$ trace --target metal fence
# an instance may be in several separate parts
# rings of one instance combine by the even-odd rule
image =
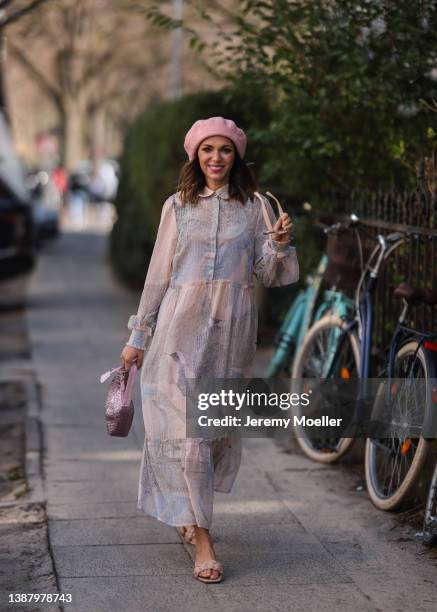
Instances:
[[[426,190],[418,189],[412,192],[376,192],[370,193],[362,192],[349,194],[347,198],[336,196],[338,213],[346,214],[355,213],[363,224],[374,234],[380,233],[401,232],[405,234],[405,243],[395,251],[385,263],[379,280],[375,298],[374,336],[373,340],[375,372],[385,360],[385,350],[388,345],[401,309],[401,301],[393,296],[393,291],[400,282],[406,281],[415,287],[437,290],[437,197]],[[437,308],[422,304],[411,307],[408,324],[413,327],[425,331],[437,332]]]

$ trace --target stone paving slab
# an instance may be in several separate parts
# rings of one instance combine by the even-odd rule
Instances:
[[[120,501],[136,501],[137,497],[138,481],[138,475],[136,471],[123,480],[115,480],[108,479],[104,481],[89,481],[69,482],[49,481],[47,484],[47,494],[52,501],[58,501],[73,503],[81,502],[80,503],[97,501],[110,503]]]
[[[182,543],[178,544],[101,545],[87,546],[53,546],[53,553],[58,576],[71,578],[76,577],[81,578],[95,576],[142,576],[187,575],[192,571],[191,564]]]
[[[120,460],[114,461],[108,460],[104,461],[88,460],[61,460],[54,463],[50,463],[46,468],[45,473],[47,481],[88,480],[97,481],[108,478],[108,474],[114,480],[119,480],[135,473],[139,474],[139,468],[141,456],[139,452],[136,458],[124,461]]]
[[[243,529],[233,523],[226,525],[222,525],[218,531],[215,540],[221,553],[230,554],[236,549],[240,552],[249,555],[262,555],[265,553],[293,553],[297,551],[303,552],[307,550],[310,552],[314,551],[314,547],[320,547],[320,543],[312,534],[307,532],[298,524],[269,524],[268,530],[264,525],[259,524],[258,527],[253,527],[249,529]]]
[[[152,517],[138,516],[139,517],[130,517],[127,521],[125,517],[102,519],[48,520],[52,545],[57,546],[61,545],[65,546],[122,545],[133,544],[137,545],[167,543],[180,544],[181,540],[175,528],[168,526]]]
[[[47,504],[47,510],[49,517],[55,520],[60,519],[79,519],[116,518],[121,517],[128,518],[136,518],[144,515],[141,510],[136,509],[136,500],[110,502],[112,503],[102,502],[84,502],[78,499],[76,504],[68,503],[54,503],[49,501]]]
[[[215,497],[214,507],[213,528],[219,530],[223,527],[229,525],[230,521],[241,529],[246,525],[251,526],[252,530],[254,525],[275,524],[283,524],[296,523],[297,520],[293,514],[282,501],[274,498],[266,499],[245,500],[245,499],[236,500],[233,494],[228,495],[224,500],[224,495],[216,494]]]
[[[322,583],[316,582],[302,585],[293,583],[285,584],[274,582],[274,588],[254,584],[248,585],[233,585],[228,582],[223,582],[220,589],[215,589],[212,595],[215,601],[220,604],[222,611],[231,612],[242,612],[258,610],[273,612],[299,612],[306,610],[313,612],[326,612],[330,610],[334,612],[351,612],[355,610],[361,612],[381,612],[381,610],[373,605],[366,596],[358,591],[354,585],[345,583]]]
[[[172,611],[185,612],[203,611],[212,612],[223,612],[226,608],[222,602],[217,602],[210,590],[212,585],[205,585],[189,576],[170,575],[168,579],[162,576],[138,576],[98,578],[94,577],[73,579],[69,578],[60,578],[61,591],[65,593],[70,592],[73,596],[73,603],[65,606],[66,612],[90,612],[90,602],[92,602],[92,612],[118,612],[122,611],[131,612],[168,612]],[[223,589],[224,583],[215,586]]]
[[[97,464],[103,462],[119,462],[121,466],[124,462],[138,460],[138,469],[140,464],[141,454],[140,450],[135,446],[134,437],[131,440],[131,447],[127,448],[119,447],[115,444],[112,449],[96,449],[78,454],[65,457],[58,456],[55,461],[51,461],[46,455],[43,460],[46,469],[52,468],[54,469],[63,462],[76,462],[79,466],[82,461],[92,461]]]
[[[105,401],[111,378],[101,386],[98,380],[102,372],[95,372],[90,380],[81,380],[81,384],[87,389],[86,399],[78,393],[77,384],[66,385],[63,391],[56,390],[52,393],[51,389],[46,401],[43,419],[47,426],[60,426],[64,424],[83,428],[87,427],[92,430],[104,432],[107,437],[105,422]],[[135,413],[135,421],[142,424],[141,402],[138,373],[133,398]],[[61,385],[66,372],[61,371],[56,374],[51,371],[46,373],[51,379],[53,385]]]
[[[47,434],[46,439],[47,452],[54,456],[67,456],[80,457],[82,453],[101,450],[108,452],[116,450],[132,448],[132,440],[127,438],[111,438],[103,428],[106,427],[103,422],[101,427],[93,427],[92,429],[90,424],[82,427],[74,427],[68,426],[54,427],[50,426],[46,427]]]
[[[314,544],[305,546],[301,551],[297,549],[287,553],[272,551],[268,552],[264,550],[257,553],[248,555],[237,552],[229,552],[224,556],[217,551],[217,557],[224,565],[227,571],[226,576],[229,585],[236,584],[243,586],[254,585],[260,585],[293,584],[334,583],[338,584],[353,583],[352,579],[347,574],[341,564],[337,562],[318,545]]]

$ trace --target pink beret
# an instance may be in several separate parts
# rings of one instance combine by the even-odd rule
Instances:
[[[237,127],[234,121],[220,117],[213,117],[208,119],[196,121],[187,133],[184,142],[184,147],[191,162],[196,156],[197,149],[201,142],[205,139],[212,136],[223,136],[229,138],[234,144],[241,158],[243,158],[245,153],[247,140],[246,136],[243,130]]]

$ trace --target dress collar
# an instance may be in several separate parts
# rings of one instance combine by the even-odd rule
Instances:
[[[220,198],[227,200],[229,199],[229,184],[227,183],[218,189],[214,191],[215,190],[212,190],[206,186],[203,189],[199,194],[199,197],[208,197],[215,194],[215,195],[220,196]]]

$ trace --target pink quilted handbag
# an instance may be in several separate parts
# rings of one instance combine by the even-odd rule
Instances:
[[[125,437],[128,435],[132,422],[134,414],[134,407],[132,399],[132,393],[136,374],[138,368],[133,362],[128,372],[123,365],[113,369],[101,375],[100,382],[103,383],[115,372],[108,391],[105,402],[105,415],[108,432],[110,436]]]

